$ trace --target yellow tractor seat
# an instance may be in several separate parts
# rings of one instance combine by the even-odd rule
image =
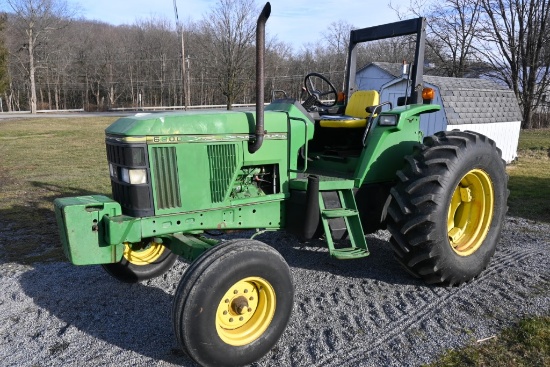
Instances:
[[[349,100],[344,112],[344,115],[325,115],[321,117],[320,124],[321,127],[336,128],[358,128],[365,127],[367,119],[371,114],[366,112],[366,107],[377,105],[379,104],[379,93],[374,90],[368,90],[366,91],[357,91],[353,93]]]

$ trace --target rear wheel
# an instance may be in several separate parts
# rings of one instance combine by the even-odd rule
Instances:
[[[132,244],[125,243],[123,256],[121,262],[110,264],[102,264],[103,267],[110,275],[123,282],[129,283],[133,283],[153,278],[162,275],[172,267],[178,256],[163,245],[157,242],[144,240],[140,243]]]
[[[194,361],[203,366],[240,366],[252,363],[266,354],[276,343],[285,329],[290,317],[293,303],[294,288],[289,268],[281,255],[269,246],[255,240],[239,240],[218,245],[201,255],[186,271],[176,291],[172,311],[174,331],[181,347]]]
[[[507,177],[504,163],[493,141],[478,133],[453,131],[438,133],[434,136],[426,138],[423,146],[416,150],[412,156],[406,157],[407,164],[398,174],[399,181],[391,191],[392,198],[388,212],[388,230],[392,233],[391,244],[397,259],[409,272],[431,283],[459,284],[474,278],[485,269],[495,251],[507,209]]]

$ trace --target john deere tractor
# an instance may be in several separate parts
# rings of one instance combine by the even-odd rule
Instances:
[[[257,34],[256,110],[239,112],[176,112],[122,117],[106,129],[106,145],[113,197],[95,195],[56,199],[55,210],[65,254],[76,265],[101,264],[108,273],[122,282],[139,282],[166,273],[179,256],[190,263],[175,292],[172,313],[174,333],[184,353],[203,366],[241,366],[263,357],[277,342],[288,324],[293,305],[294,287],[289,267],[281,255],[268,245],[253,239],[218,241],[205,233],[257,229],[284,229],[304,239],[325,237],[329,255],[337,259],[355,259],[369,256],[365,234],[387,227],[395,257],[409,273],[430,283],[458,285],[477,276],[488,264],[498,242],[507,206],[507,178],[505,166],[493,141],[475,132],[443,131],[424,138],[419,125],[420,115],[440,110],[440,106],[431,103],[434,91],[423,88],[422,71],[426,20],[420,18],[351,31],[344,99],[329,80],[316,72],[305,76],[304,87],[307,94],[303,102],[287,98],[274,100],[264,108],[264,29],[272,8],[267,2],[258,19]],[[409,74],[410,88],[395,106],[379,99],[379,92],[355,90],[356,46],[362,42],[406,35],[416,35],[416,55]]]

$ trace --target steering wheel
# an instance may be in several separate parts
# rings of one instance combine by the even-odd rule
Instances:
[[[310,73],[305,76],[304,82],[304,86],[309,96],[307,100],[303,103],[306,104],[312,97],[315,99],[314,104],[318,106],[329,108],[334,106],[337,102],[337,90],[333,85],[327,78],[322,75],[318,73]],[[321,102],[321,98],[326,99],[331,99],[334,101],[331,103],[325,103]]]

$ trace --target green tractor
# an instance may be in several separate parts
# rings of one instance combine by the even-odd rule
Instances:
[[[163,275],[179,256],[190,263],[175,292],[172,311],[174,333],[183,351],[201,366],[237,366],[252,363],[266,354],[277,342],[288,324],[294,300],[293,280],[287,263],[275,249],[254,239],[219,241],[205,235],[211,231],[262,230],[285,229],[305,240],[324,236],[330,256],[339,259],[355,259],[370,255],[364,235],[387,227],[396,259],[408,272],[429,282],[456,286],[479,275],[487,266],[498,242],[507,206],[507,177],[503,160],[493,141],[477,133],[451,131],[424,137],[419,127],[420,115],[440,110],[440,106],[431,104],[431,91],[423,89],[422,74],[425,20],[421,18],[351,31],[344,102],[339,106],[337,90],[321,74],[311,73],[304,79],[307,97],[303,103],[289,98],[274,100],[264,108],[264,31],[271,9],[268,2],[259,16],[257,34],[257,101],[256,112],[178,112],[122,117],[106,129],[106,143],[113,199],[99,195],[55,199],[55,211],[66,256],[75,265],[101,264],[108,273],[122,282],[137,282]],[[362,42],[416,33],[416,55],[410,76],[412,88],[396,106],[380,101],[377,91],[356,91],[354,85],[356,45]]]

